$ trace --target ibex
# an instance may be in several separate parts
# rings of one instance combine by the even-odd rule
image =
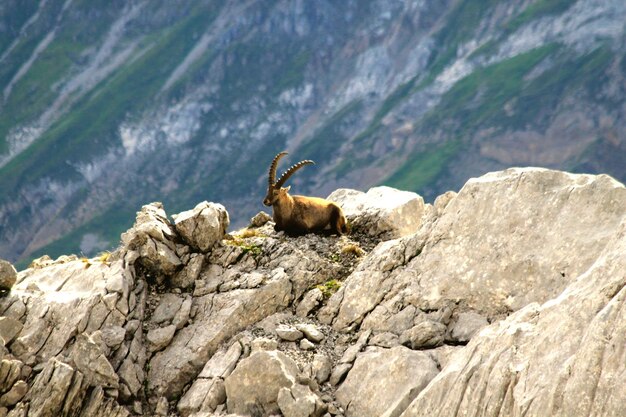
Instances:
[[[284,231],[288,234],[295,235],[321,231],[329,227],[332,232],[340,235],[348,232],[347,222],[342,210],[337,204],[322,198],[294,195],[289,194],[290,187],[282,187],[289,178],[299,169],[306,165],[315,163],[310,160],[300,161],[292,166],[275,182],[275,178],[278,161],[288,152],[280,152],[273,160],[270,166],[269,172],[268,191],[262,203],[267,206],[272,206],[276,231]]]

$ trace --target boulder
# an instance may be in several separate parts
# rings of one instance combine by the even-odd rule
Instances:
[[[404,417],[470,415],[507,415],[580,417],[589,415],[616,416],[623,414],[626,391],[624,384],[619,383],[626,370],[622,348],[626,343],[626,272],[626,220],[605,244],[597,260],[569,284],[561,294],[542,304],[532,303],[502,321],[492,324],[473,337],[467,346],[452,355],[438,377],[416,398],[402,415]]]
[[[315,325],[302,323],[296,325],[296,329],[303,333],[306,338],[310,341],[315,343],[319,343],[326,337]]]
[[[300,340],[303,336],[303,332],[293,327],[286,325],[279,325],[276,329],[276,334],[282,339],[288,341],[295,341]]]
[[[5,291],[11,289],[15,283],[17,279],[17,272],[12,264],[7,261],[0,259],[0,291],[4,290]]]
[[[135,223],[131,229],[121,235],[123,251],[127,252],[131,263],[139,262],[145,268],[160,277],[173,275],[181,268],[182,263],[176,252],[176,244],[174,243],[176,232],[169,221],[161,203],[145,204],[137,215]]]
[[[251,218],[250,221],[249,227],[253,227],[258,228],[263,226],[270,221],[272,221],[272,217],[267,213],[263,211],[261,211]]]
[[[426,212],[423,198],[415,193],[383,186],[372,188],[365,193],[360,191],[348,189],[340,189],[332,192],[328,199],[340,205],[350,224],[352,231],[356,233],[361,233],[386,240],[411,234],[417,231],[422,223],[422,218]]]
[[[281,412],[284,417],[319,417],[327,410],[320,398],[310,390],[308,386],[297,384],[289,388],[283,387],[279,390],[277,402]]]
[[[410,329],[402,333],[399,340],[401,344],[408,346],[412,349],[434,348],[443,344],[447,328],[441,323],[430,320],[426,320],[419,323]]]
[[[161,350],[170,344],[170,343],[173,338],[176,331],[176,326],[170,325],[165,327],[152,329],[147,333],[146,338],[148,343],[147,347],[148,351],[153,352]]]
[[[312,375],[319,384],[323,384],[325,382],[329,379],[332,368],[332,361],[328,355],[321,353],[314,355],[313,361],[311,365]]]
[[[275,414],[280,411],[277,401],[281,388],[292,388],[296,383],[296,378],[299,372],[295,362],[279,351],[257,351],[247,358],[242,360],[231,374],[225,380],[225,384],[227,399],[227,408],[230,413],[249,415],[253,414],[268,415]]]
[[[15,319],[10,317],[6,317],[2,316],[0,319],[0,336],[6,346],[21,332],[23,328],[23,324],[19,321]]]
[[[459,314],[455,322],[450,326],[448,339],[453,342],[458,343],[466,343],[478,332],[489,324],[486,318],[481,315],[474,312],[464,312]]]
[[[597,259],[607,241],[625,217],[626,191],[623,185],[607,176],[578,175],[536,168],[517,168],[490,174],[468,181],[458,194],[447,202],[439,216],[428,222],[414,235],[380,244],[356,269],[328,304],[339,303],[332,327],[342,332],[362,322],[376,331],[387,331],[386,320],[368,320],[369,312],[378,312],[380,307],[390,313],[388,318],[400,314],[407,305],[416,307],[416,317],[424,311],[451,309],[460,304],[491,321],[533,302],[543,302],[559,294]]]
[[[208,252],[217,242],[222,240],[230,223],[228,214],[225,208],[220,204],[211,203],[204,201],[197,205],[194,209],[182,212],[173,216],[176,229],[185,242],[194,248],[202,252]]]
[[[337,400],[344,408],[346,417],[363,417],[398,416],[419,393],[439,372],[434,361],[427,353],[414,351],[402,346],[398,346],[392,349],[370,348],[358,355],[353,367],[337,390],[336,395]]]

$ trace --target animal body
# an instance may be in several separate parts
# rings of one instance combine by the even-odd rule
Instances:
[[[275,180],[277,165],[279,161],[288,152],[280,152],[273,160],[269,168],[268,191],[262,203],[267,206],[272,206],[275,225],[275,230],[279,231],[283,230],[288,234],[295,235],[321,231],[330,227],[331,232],[340,235],[348,232],[347,222],[342,210],[337,204],[323,198],[294,195],[289,194],[290,187],[283,187],[286,181],[298,170],[306,165],[315,163],[310,160],[301,161],[289,168],[279,179]]]

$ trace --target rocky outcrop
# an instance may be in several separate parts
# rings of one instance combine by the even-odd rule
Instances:
[[[404,203],[381,211],[377,200],[363,199],[350,213],[352,223],[360,226],[352,236],[307,235],[293,238],[276,231],[264,215],[250,227],[226,235],[226,214],[217,205],[202,203],[171,223],[160,202],[144,206],[116,252],[92,259],[65,256],[55,260],[41,258],[19,274],[11,290],[0,299],[0,416],[47,416],[208,415],[359,416],[561,415],[565,416],[618,415],[626,395],[617,381],[626,370],[619,347],[626,341],[623,312],[626,262],[626,188],[607,176],[576,175],[540,169],[513,169],[470,180],[459,193],[448,193],[410,213],[405,224],[417,225],[415,232],[393,239],[378,227],[407,209]],[[212,243],[202,240],[213,232]]]
[[[182,238],[191,248],[202,252],[206,252],[223,238],[230,222],[225,208],[220,204],[208,203],[206,201],[198,204],[193,210],[186,211],[174,216],[176,230]]]
[[[379,237],[384,240],[402,237],[416,232],[421,227],[422,219],[430,205],[425,205],[423,198],[416,193],[398,190],[389,187],[381,186],[372,188],[365,193],[360,191],[348,189],[340,189],[332,192],[328,199],[337,203],[341,206],[350,224],[352,231],[357,233],[361,232]]]
[[[0,259],[0,290],[10,290],[15,283],[17,279],[17,272],[13,266],[8,262],[4,260]]]

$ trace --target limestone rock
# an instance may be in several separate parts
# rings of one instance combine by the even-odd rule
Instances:
[[[3,359],[0,362],[0,392],[8,392],[21,376],[22,370],[24,365],[21,361],[13,359]]]
[[[150,361],[149,382],[148,386],[151,391],[169,398],[180,394],[185,386],[200,372],[201,368],[222,343],[247,327],[289,305],[291,298],[291,284],[287,276],[281,276],[267,282],[258,289],[234,290],[224,293],[210,294],[195,298],[196,312],[193,322],[180,330],[172,342],[164,350],[157,352]]]
[[[465,312],[460,314],[454,324],[450,328],[449,340],[463,343],[468,342],[476,333],[489,324],[487,320],[482,316],[474,312]]]
[[[412,349],[431,348],[439,346],[444,343],[445,334],[447,329],[445,325],[431,320],[425,320],[403,333],[400,337],[399,342],[412,348]]]
[[[281,412],[284,417],[319,417],[327,410],[320,398],[311,391],[309,387],[297,384],[289,388],[283,387],[279,390],[277,402]]]
[[[626,256],[626,221],[624,221],[604,247],[598,259],[557,297],[542,304],[534,303],[514,313],[503,321],[490,325],[473,338],[466,347],[454,354],[437,379],[415,399],[403,416],[428,416],[435,412],[444,415],[470,415],[496,409],[500,415],[514,415],[523,411],[525,416],[562,416],[575,417],[593,415],[609,416],[622,414],[626,392],[623,385],[615,382],[625,371],[622,350],[616,347],[626,344],[626,312],[622,306],[626,301]]]
[[[339,363],[334,367],[330,377],[329,381],[332,386],[336,386],[343,381],[345,377],[354,364],[350,363]]]
[[[155,407],[155,414],[159,416],[167,416],[169,408],[169,405],[167,400],[165,397],[162,397],[158,398],[157,403]]]
[[[209,251],[216,243],[222,239],[229,225],[229,217],[225,208],[220,204],[210,203],[205,201],[200,203],[192,210],[186,211],[173,216],[176,229],[183,239],[192,247],[204,252]]]
[[[448,193],[422,209],[418,231],[398,239],[384,241],[363,258],[333,259],[347,239],[369,243],[392,232],[383,232],[375,239],[364,235],[378,226],[369,222],[366,230],[349,237],[311,235],[292,237],[273,231],[271,222],[260,226],[259,235],[216,244],[207,255],[182,240],[159,204],[145,206],[123,239],[123,246],[105,261],[66,256],[53,260],[48,258],[19,273],[11,292],[0,298],[0,360],[0,415],[70,415],[116,417],[152,412],[159,401],[161,414],[177,410],[182,417],[222,415],[228,411],[246,415],[313,415],[350,416],[494,415],[561,416],[620,415],[626,394],[618,382],[625,371],[620,346],[624,345],[624,279],[626,244],[626,190],[607,176],[574,175],[539,169],[513,169],[472,180],[457,194]],[[280,322],[301,333],[300,345],[273,336],[281,333]],[[338,291],[327,299],[317,286],[333,279],[343,282]]]
[[[312,342],[317,343],[321,342],[326,336],[314,325],[310,324],[301,323],[296,326],[297,330],[303,333],[306,338]]]
[[[296,308],[296,315],[303,318],[307,317],[310,313],[313,310],[323,301],[324,297],[322,291],[318,288],[313,288],[305,294],[303,298],[300,302]]]
[[[131,414],[124,407],[119,405],[116,401],[111,398],[106,397],[103,388],[99,386],[94,388],[86,402],[80,414],[81,417],[93,416],[112,417],[127,417]]]
[[[222,350],[217,352],[205,365],[202,371],[199,375],[200,378],[225,378],[231,374],[242,354],[242,347],[240,343],[233,343],[228,350]]]
[[[325,382],[329,379],[332,367],[332,362],[329,356],[325,354],[319,353],[321,354],[315,354],[311,365],[312,369],[313,376],[318,383],[321,384]]]
[[[278,341],[276,340],[264,337],[258,337],[251,341],[249,348],[250,352],[255,352],[260,350],[269,351],[278,350]]]
[[[124,340],[126,335],[126,329],[120,326],[108,326],[101,329],[102,338],[105,344],[110,348],[115,348],[119,347]]]
[[[4,394],[0,398],[0,406],[6,407],[10,407],[16,404],[25,396],[28,391],[28,385],[25,381],[21,380],[15,383],[11,389],[11,390]]]
[[[204,256],[196,254],[191,256],[189,261],[185,267],[172,278],[170,282],[173,287],[177,287],[183,289],[187,289],[192,287],[194,283],[198,278],[202,268],[204,261]]]
[[[315,344],[308,339],[305,338],[305,339],[300,340],[299,345],[300,349],[307,351],[310,350],[314,350],[315,348]]]
[[[280,410],[277,402],[280,388],[290,388],[295,385],[298,372],[297,365],[289,358],[279,351],[258,351],[240,362],[232,373],[225,380],[225,385],[227,397],[227,408],[230,413],[243,414],[250,414],[259,413],[263,415],[277,414]]]
[[[156,328],[149,331],[146,336],[146,339],[148,343],[148,350],[152,352],[158,351],[168,346],[173,338],[176,331],[176,326],[170,325],[162,328]]]
[[[176,246],[173,239],[177,234],[169,221],[161,203],[153,203],[148,205],[144,205],[138,214],[134,226],[120,236],[125,250],[136,254],[136,259],[146,268],[156,274],[169,276],[174,275],[183,264],[176,253]]]
[[[182,416],[187,416],[192,413],[201,412],[214,412],[218,406],[226,401],[226,393],[224,379],[231,374],[243,352],[241,344],[235,341],[227,350],[221,350],[214,354],[208,362],[207,362],[195,381],[179,402],[177,407]]]
[[[16,282],[17,278],[17,272],[11,263],[7,261],[0,259],[0,290],[10,290]]]
[[[91,385],[98,385],[107,388],[112,388],[117,389],[119,386],[119,378],[113,368],[96,343],[94,343],[86,334],[81,334],[76,337],[76,342],[72,351],[72,359],[76,365],[76,369],[84,375],[87,382]]]
[[[386,240],[411,234],[417,231],[422,223],[422,217],[425,211],[425,205],[422,197],[415,193],[397,190],[389,187],[382,186],[372,188],[366,193],[349,189],[338,189],[327,198],[337,203],[341,206],[354,232],[380,237]]]
[[[188,324],[190,317],[191,310],[192,306],[192,298],[188,296],[184,300],[179,310],[177,311],[172,320],[172,324],[179,330]]]
[[[371,348],[359,354],[352,368],[345,379],[336,392],[336,398],[345,409],[347,417],[379,417],[384,415],[393,416],[398,415],[439,372],[435,363],[429,355],[423,352],[413,351],[404,347],[400,346],[391,349]]]
[[[176,314],[181,308],[183,303],[183,298],[175,294],[171,293],[165,293],[162,298],[160,302],[152,314],[151,321],[157,324],[168,323],[172,321]]]
[[[272,217],[267,213],[263,211],[259,212],[255,216],[250,219],[250,227],[256,227],[256,228],[264,226],[267,223],[272,220]]]
[[[194,413],[212,413],[218,406],[226,401],[226,393],[223,379],[219,378],[199,378],[194,383],[190,389],[185,394],[178,403],[177,408],[181,416],[185,417],[191,415],[197,415]]]
[[[287,325],[281,325],[276,328],[276,333],[281,339],[289,341],[295,341],[300,340],[303,336],[303,332],[297,329]]]
[[[357,267],[336,296],[340,304],[332,327],[342,331],[367,320],[367,316],[379,306],[395,315],[402,311],[403,306],[411,305],[425,311],[442,310],[460,303],[489,320],[501,317],[505,312],[515,311],[532,302],[544,302],[558,295],[595,261],[625,216],[626,192],[624,186],[607,176],[577,175],[535,168],[516,168],[490,174],[468,181],[458,194],[449,201],[436,221],[428,222],[414,235],[381,244]],[[373,331],[386,331],[372,326]]]
[[[384,332],[376,335],[371,338],[369,342],[370,345],[388,348],[394,347],[400,344],[400,339],[396,334],[389,332]]]
[[[84,396],[85,396],[88,383],[81,373],[77,371],[68,365],[55,359],[50,359],[45,365],[43,369],[33,381],[31,388],[24,399],[24,401],[30,404],[28,411],[28,416],[44,416],[73,415],[80,410]]]
[[[21,332],[23,328],[23,324],[19,321],[10,317],[6,317],[2,316],[0,319],[0,336],[4,342],[5,345],[7,345]]]

